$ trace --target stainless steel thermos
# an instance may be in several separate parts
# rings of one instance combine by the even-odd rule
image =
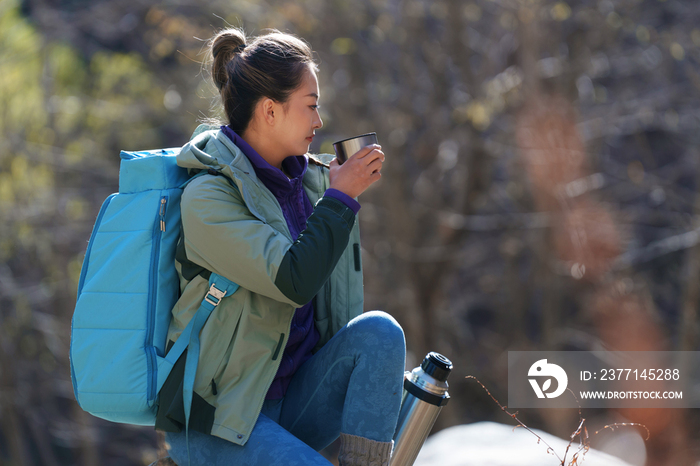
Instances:
[[[443,406],[447,404],[449,399],[447,379],[453,367],[452,362],[444,356],[435,352],[430,352],[425,358],[420,366],[405,374],[403,396],[394,441],[394,448],[391,461],[391,466],[412,466],[434,423]]]

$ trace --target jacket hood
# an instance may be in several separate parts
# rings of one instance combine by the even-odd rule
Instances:
[[[221,150],[220,144],[216,144],[218,129],[214,127],[206,125],[200,125],[195,131],[190,141],[183,146],[177,157],[177,164],[183,168],[187,168],[191,175],[201,170],[207,170],[212,168],[220,171],[226,166],[231,164],[238,156],[244,156],[240,150],[235,145],[230,144],[229,150]],[[227,139],[222,134],[218,137]]]

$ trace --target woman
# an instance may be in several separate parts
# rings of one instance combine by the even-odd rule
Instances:
[[[183,428],[181,380],[183,366],[179,362],[161,391],[157,428],[166,430],[171,455],[180,465],[188,462],[187,442],[191,464],[270,464],[329,465],[317,452],[341,436],[340,465],[388,465],[400,403],[406,343],[401,328],[391,316],[375,310],[364,314],[356,197],[379,179],[384,156],[378,145],[365,147],[340,166],[331,156],[310,157],[307,152],[316,130],[323,126],[318,111],[319,90],[315,65],[308,45],[294,36],[274,31],[247,42],[243,32],[228,28],[211,40],[212,75],[220,92],[228,124],[216,130],[199,129],[178,156],[178,164],[199,175],[186,187],[181,201],[183,236],[179,258],[183,285],[181,298],[175,306],[168,340],[175,342],[208,291],[207,271],[216,272],[241,286],[234,294],[221,300],[203,328],[188,441]]]

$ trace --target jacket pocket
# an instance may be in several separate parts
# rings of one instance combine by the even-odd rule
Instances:
[[[332,335],[331,326],[331,313],[330,278],[322,287],[321,289],[314,298],[314,324],[320,336],[319,342],[314,349],[314,352],[318,350],[329,340]]]
[[[280,354],[281,348],[282,350],[282,345],[284,341],[285,334],[283,332],[280,336],[272,357],[272,361],[276,361],[278,358]]]
[[[233,339],[232,339],[218,364],[212,376],[209,388],[211,390],[212,394],[216,396],[218,393],[217,385],[221,382],[221,378],[232,352],[233,344]]]
[[[233,309],[227,309],[232,315],[226,318],[224,328],[233,328],[227,347],[216,364],[215,369],[211,374],[208,388],[215,397],[218,393],[221,381],[232,355],[233,348],[235,343],[242,314],[242,310],[238,305]],[[220,332],[217,337],[224,337],[224,332]]]

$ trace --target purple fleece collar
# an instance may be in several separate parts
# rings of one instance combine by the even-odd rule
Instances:
[[[269,163],[241,137],[228,126],[220,126],[223,132],[244,154],[250,160],[257,175],[274,195],[278,197],[288,194],[295,189],[295,184],[300,183],[308,167],[308,160],[306,155],[292,156],[285,158],[282,164],[292,178],[288,178],[283,171],[273,166]]]

